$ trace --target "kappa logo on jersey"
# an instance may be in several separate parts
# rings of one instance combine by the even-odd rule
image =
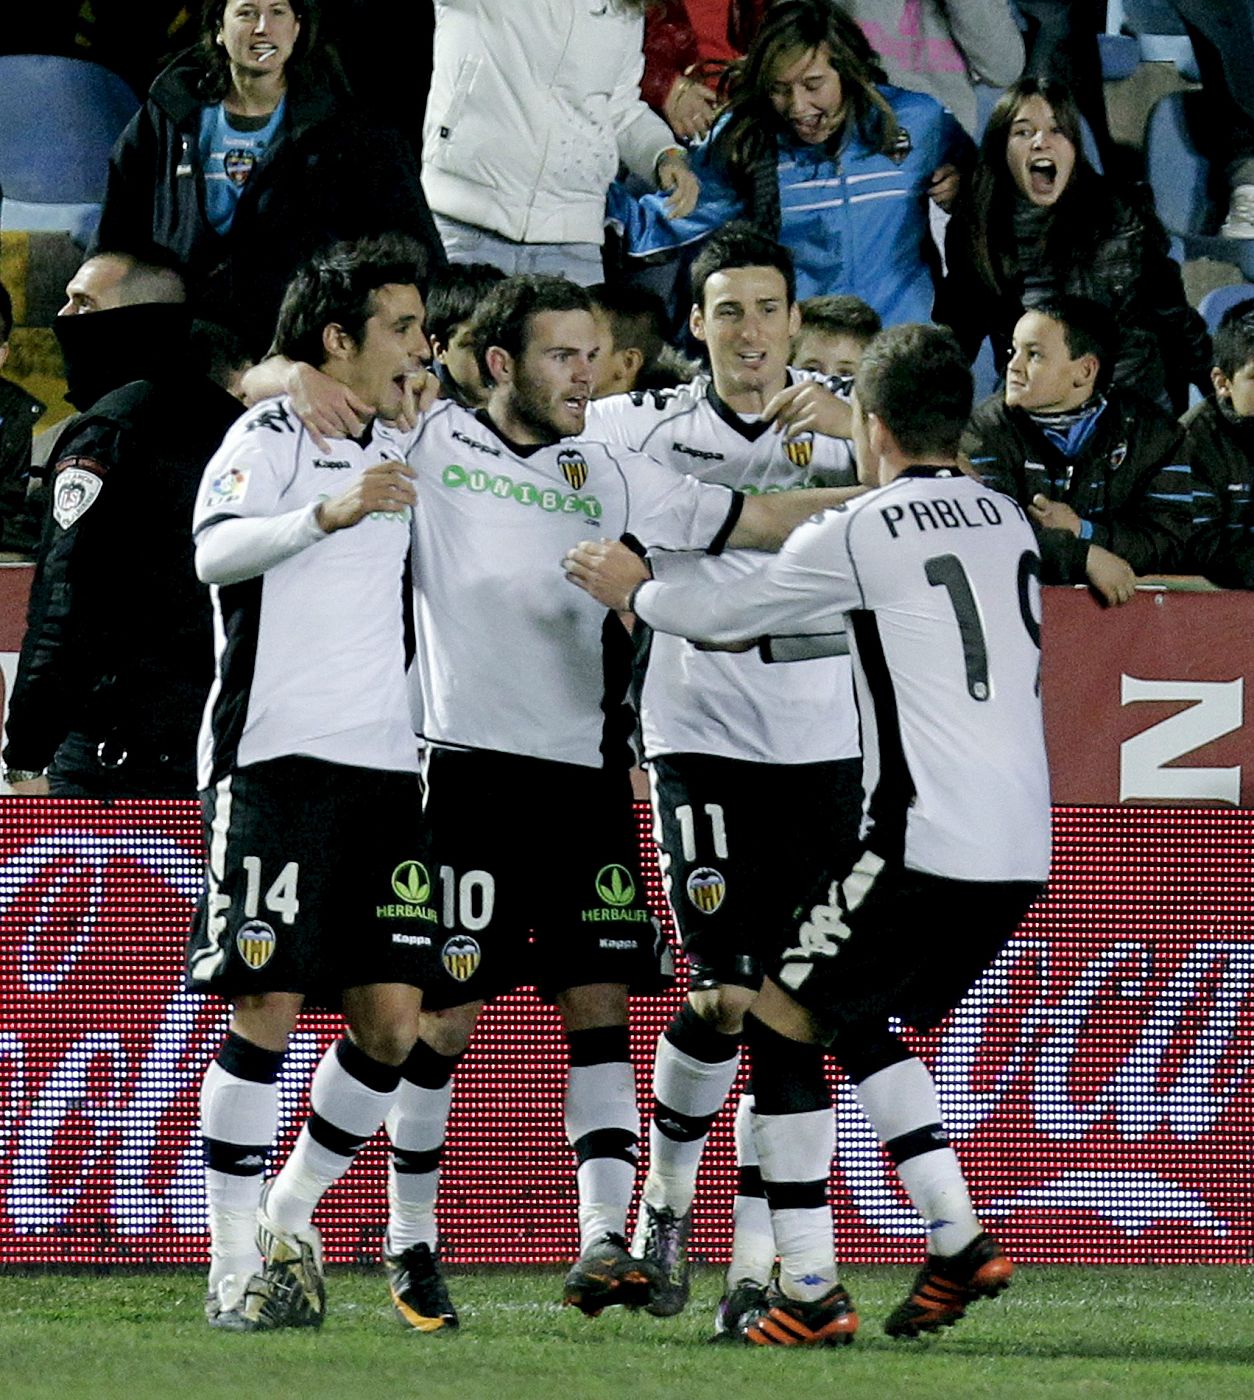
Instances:
[[[784,446],[785,452],[789,460],[797,467],[804,468],[810,465],[813,457],[814,445],[814,433],[803,433],[785,441]]]
[[[315,458],[312,465],[316,469],[336,471],[343,470],[350,470],[351,464],[347,461],[336,459],[331,459]]]
[[[224,157],[224,166],[227,177],[235,186],[240,187],[246,184],[256,164],[256,155],[253,150],[241,148],[233,148],[226,151]]]
[[[452,438],[475,450],[498,458],[502,455],[500,450],[486,443],[480,441],[454,428],[451,433]]]
[[[603,903],[611,907],[623,907],[631,904],[635,897],[635,884],[631,874],[624,866],[613,864],[602,867],[596,878],[596,890]]]
[[[672,450],[679,454],[689,456],[702,461],[725,461],[725,454],[692,447],[675,440],[672,444]]]
[[[474,973],[480,964],[482,955],[480,946],[475,939],[467,935],[457,935],[447,941],[441,950],[441,961],[446,971],[458,982],[466,982]]]
[[[67,529],[83,516],[100,494],[106,469],[99,463],[86,457],[71,457],[58,464],[55,480],[53,503],[54,518],[63,529]]]
[[[722,905],[726,891],[726,883],[720,872],[710,867],[700,867],[691,872],[686,882],[686,890],[689,899],[696,909],[705,914],[712,914]]]
[[[239,503],[245,495],[250,472],[248,467],[232,464],[211,481],[206,500],[206,506],[214,506]]]
[[[235,941],[237,950],[245,963],[253,970],[260,970],[270,961],[275,951],[277,941],[275,932],[271,926],[262,920],[254,919],[246,922],[237,931]]]
[[[588,465],[581,453],[572,449],[566,449],[558,452],[557,462],[565,478],[573,489],[578,490],[586,483],[588,476]]]
[[[397,904],[384,904],[376,907],[376,916],[381,919],[395,920],[408,919],[432,923],[438,922],[436,912],[427,906],[433,889],[428,869],[421,863],[414,860],[403,861],[391,874],[391,888],[401,902]]]
[[[549,513],[581,514],[592,520],[600,520],[602,513],[602,506],[596,497],[573,494],[568,496],[553,488],[540,488],[529,482],[515,482],[507,476],[493,474],[480,469],[468,469],[458,464],[451,464],[443,469],[442,484],[452,489],[465,488],[476,493],[485,493],[503,501],[513,501],[523,506],[536,507]]]
[[[263,427],[276,432],[293,432],[297,430],[284,404],[275,403],[261,410],[245,424],[245,430],[250,432]]]

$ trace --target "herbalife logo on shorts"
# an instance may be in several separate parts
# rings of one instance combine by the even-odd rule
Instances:
[[[582,921],[645,922],[649,917],[647,910],[631,907],[636,897],[635,881],[630,871],[620,864],[611,864],[604,867],[598,872],[595,882],[596,893],[605,907],[594,909],[585,909],[581,915]]]
[[[599,520],[602,514],[601,504],[595,496],[582,496],[574,492],[567,494],[553,488],[541,488],[529,482],[516,482],[507,476],[494,474],[481,468],[468,469],[460,465],[450,464],[442,472],[442,482],[447,488],[462,488],[528,507],[535,507],[548,513],[581,514],[592,520]]]
[[[427,906],[432,890],[431,879],[425,866],[417,861],[409,860],[403,862],[394,869],[391,876],[391,889],[401,902],[382,904],[376,907],[376,918],[390,920],[418,920],[430,923],[438,922],[436,912]]]

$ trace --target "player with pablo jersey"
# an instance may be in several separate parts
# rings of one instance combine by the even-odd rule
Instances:
[[[782,1261],[778,1287],[739,1329],[746,1341],[762,1345],[828,1345],[852,1340],[858,1317],[837,1279],[826,1190],[834,1135],[822,1047],[840,1059],[928,1230],[928,1258],[911,1291],[884,1324],[892,1336],[911,1336],[956,1322],[971,1302],[1004,1289],[1013,1269],[994,1239],[982,1230],[943,1126],[931,1074],[887,1028],[891,1016],[925,1030],[938,1024],[995,956],[1042,889],[1049,862],[1049,797],[1039,693],[1039,554],[1020,507],[959,471],[958,440],[971,406],[971,378],[953,337],[933,327],[900,325],[873,340],[857,374],[852,424],[861,477],[879,488],[803,527],[758,572],[732,583],[650,580],[640,560],[613,543],[585,543],[566,560],[569,576],[609,607],[630,608],[654,629],[728,645],[765,635],[833,632],[847,619],[863,738],[863,852],[851,871],[834,867],[806,896],[745,1024],[757,1096],[755,1138]]]
[[[443,983],[426,988],[424,1032],[431,1057],[410,1076],[389,1127],[394,1146],[387,1250],[434,1238],[433,1192],[451,1071],[485,998],[531,982],[562,1011],[570,1055],[565,1127],[578,1161],[581,1254],[566,1281],[566,1301],[593,1315],[608,1304],[648,1302],[657,1276],[627,1252],[622,1232],[634,1182],[639,1125],[627,1030],[627,991],[658,986],[658,934],[645,903],[631,814],[629,720],[623,705],[630,662],[629,637],[618,619],[566,588],[554,561],[591,528],[617,538],[628,534],[663,550],[719,553],[724,546],[773,549],[817,505],[838,499],[825,491],[751,496],[678,473],[637,452],[582,435],[599,340],[587,293],[563,279],[518,276],[491,290],[474,322],[473,339],[491,396],[477,415],[445,401],[426,414],[407,458],[417,475],[414,544],[417,662],[426,750],[425,864],[440,880],[430,902],[438,914]]]
[[[285,297],[275,340],[281,352],[319,366],[372,410],[363,434],[324,450],[303,430],[286,398],[264,402],[240,419],[206,469],[194,521],[197,573],[212,589],[218,669],[202,727],[200,757],[209,878],[188,949],[188,986],[232,1001],[230,1032],[204,1077],[200,1104],[211,1227],[211,1265],[206,1313],[213,1326],[243,1331],[321,1324],[324,1306],[319,1236],[309,1222],[313,1206],[384,1119],[417,1032],[426,937],[395,890],[408,888],[419,812],[418,763],[408,706],[403,612],[413,486],[405,455],[409,435],[393,422],[410,407],[408,384],[426,354],[417,247],[406,242],[377,240],[335,249],[298,272]],[[310,1117],[284,1170],[262,1193],[262,1172],[278,1126],[278,1076],[292,1029],[306,997],[341,1002],[352,1034],[334,1044],[313,1077]]]
[[[744,1012],[760,987],[762,958],[794,910],[797,882],[809,884],[834,860],[852,859],[860,804],[858,727],[847,655],[774,666],[758,653],[702,652],[683,638],[660,633],[650,637],[638,701],[660,864],[690,967],[689,998],[657,1043],[649,1159],[632,1250],[657,1266],[664,1280],[648,1310],[662,1316],[681,1312],[689,1293],[688,1241],[701,1151],[738,1071]],[[675,390],[601,398],[588,407],[588,433],[636,448],[693,476],[761,495],[821,484],[860,490],[848,438],[848,407],[820,378],[788,369],[788,356],[799,321],[791,254],[747,224],[730,224],[709,241],[693,264],[691,330],[709,354],[711,376]],[[738,1183],[732,1256],[718,1322],[720,1332],[761,1300],[777,1253],[751,1141],[752,1097],[746,1093],[737,1114]],[[659,553],[653,561],[656,577],[731,583],[756,570],[761,557],[733,551],[717,558]],[[830,431],[797,430],[800,420],[823,423]]]

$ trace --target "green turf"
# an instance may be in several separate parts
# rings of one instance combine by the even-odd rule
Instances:
[[[765,1351],[704,1345],[721,1281],[713,1271],[699,1275],[689,1311],[669,1321],[612,1309],[594,1321],[557,1306],[561,1273],[548,1270],[450,1270],[450,1284],[464,1324],[456,1335],[424,1337],[405,1332],[394,1321],[379,1278],[360,1271],[330,1271],[328,1321],[323,1331],[241,1336],[213,1332],[202,1322],[202,1278],[186,1271],[150,1274],[0,1273],[0,1394],[7,1400],[149,1400],[255,1400],[428,1400],[663,1400],[811,1400],[977,1397],[1087,1397],[1238,1400],[1254,1397],[1254,1274],[1248,1268],[1021,1268],[1008,1295],[976,1305],[959,1327],[920,1343],[889,1342],[879,1322],[906,1289],[910,1270],[850,1267],[845,1278],[862,1316],[862,1330],[852,1347],[817,1352]]]

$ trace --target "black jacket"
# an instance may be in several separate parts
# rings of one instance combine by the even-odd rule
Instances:
[[[1254,419],[1239,419],[1217,401],[1211,400],[1196,406],[1183,420],[1185,435],[1181,451],[1193,474],[1196,509],[1195,529],[1189,543],[1191,567],[1221,587],[1254,589]]]
[[[1118,327],[1118,350],[1112,382],[1179,412],[1186,407],[1190,382],[1209,395],[1212,358],[1205,323],[1185,298],[1179,265],[1168,256],[1168,239],[1156,215],[1149,189],[1138,186],[1111,196],[1109,215],[1094,248],[1059,268],[1021,269],[1000,296],[990,289],[976,271],[962,211],[951,220],[946,235],[946,277],[939,292],[934,319],[952,328],[969,357],[974,360],[984,338],[991,337],[996,365],[1003,366],[1008,360],[1014,326],[1025,308],[1060,293],[1085,297],[1106,306]]]
[[[32,451],[33,428],[46,409],[43,404],[12,381],[0,378],[0,551],[33,555],[39,542],[40,500],[28,496]]]
[[[214,669],[209,591],[195,578],[191,534],[192,510],[204,467],[242,406],[208,378],[188,372],[188,361],[167,343],[165,371],[111,390],[68,428],[54,451],[48,489],[50,502],[7,726],[6,765],[42,771],[70,735],[109,744],[115,757],[124,750],[142,766],[162,752],[173,792],[195,793],[195,737]],[[91,320],[121,313],[99,312]]]
[[[95,249],[143,254],[154,246],[172,255],[185,271],[194,314],[235,329],[256,356],[269,348],[283,289],[298,264],[332,242],[390,230],[410,234],[426,247],[433,266],[444,264],[444,253],[421,188],[419,169],[406,142],[360,115],[349,92],[331,85],[317,91],[294,86],[288,91],[284,132],[244,187],[229,233],[221,237],[206,219],[204,177],[199,154],[199,125],[204,102],[195,88],[202,67],[193,49],[176,58],[154,81],[148,100],[121,135],[113,151]]]
[[[977,406],[963,436],[961,449],[986,485],[1013,498],[1026,511],[1036,493],[1067,504],[1093,527],[1091,537],[1083,540],[1062,529],[1038,529],[1044,583],[1085,583],[1088,546],[1095,543],[1124,558],[1137,574],[1185,571],[1186,542],[1192,526],[1192,491],[1189,473],[1180,460],[1180,426],[1163,411],[1134,395],[1112,390],[1089,438],[1074,458],[1068,459],[1022,409],[1007,407],[1000,392]]]

